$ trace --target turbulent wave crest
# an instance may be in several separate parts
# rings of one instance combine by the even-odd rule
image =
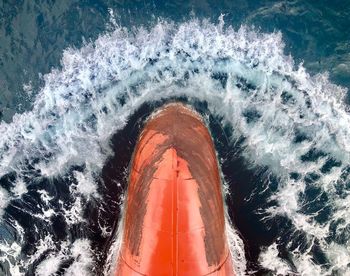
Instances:
[[[206,102],[211,113],[223,119],[221,123],[233,127],[232,141],[241,141],[244,157],[252,167],[266,167],[270,173],[278,178],[278,187],[269,197],[269,207],[259,210],[267,221],[280,217],[286,218],[288,227],[273,244],[261,249],[259,264],[277,274],[299,273],[305,275],[322,275],[350,273],[350,202],[349,187],[350,117],[342,100],[345,90],[329,82],[326,74],[310,76],[301,65],[294,64],[292,58],[284,54],[284,46],[281,33],[264,34],[244,26],[237,30],[225,25],[221,17],[218,24],[194,20],[180,24],[161,21],[150,29],[140,28],[132,32],[119,26],[80,49],[68,49],[63,53],[62,68],[44,76],[44,86],[37,94],[32,110],[14,117],[11,124],[0,124],[0,206],[1,224],[5,228],[0,243],[0,263],[13,275],[22,275],[29,267],[35,275],[62,274],[74,275],[77,270],[94,273],[95,255],[88,239],[72,240],[69,235],[61,237],[51,229],[53,223],[61,223],[77,232],[86,224],[87,209],[90,203],[101,200],[98,183],[99,175],[108,157],[119,152],[111,151],[110,142],[112,135],[124,127],[128,119],[143,103],[178,96]],[[30,230],[25,221],[18,221],[13,217],[16,212],[27,213],[35,219]],[[68,191],[51,189],[58,177],[69,183]],[[38,235],[34,248],[23,256],[23,248],[32,242],[31,230]],[[236,256],[238,274],[250,273],[245,270],[244,258]],[[243,246],[234,229],[230,231],[234,245]],[[111,235],[110,229],[105,229],[101,226],[106,235]],[[284,234],[288,237],[288,242],[282,242]]]

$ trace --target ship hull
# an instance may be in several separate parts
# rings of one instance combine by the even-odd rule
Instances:
[[[184,105],[176,103],[167,105],[152,115],[147,121],[137,143],[131,164],[123,220],[123,230],[122,245],[117,261],[115,275],[233,275],[233,269],[225,229],[224,206],[218,164],[216,154],[211,136],[200,115]]]

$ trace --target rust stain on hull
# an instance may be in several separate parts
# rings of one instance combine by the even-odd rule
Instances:
[[[198,114],[182,104],[168,104],[152,116],[146,124],[139,138],[134,154],[129,179],[125,212],[123,243],[115,275],[233,275],[231,262],[225,232],[224,209],[218,165],[216,154],[212,140],[207,128]]]

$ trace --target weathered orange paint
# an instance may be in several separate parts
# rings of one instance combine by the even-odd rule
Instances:
[[[129,276],[135,275],[233,275],[233,269],[225,233],[225,224],[223,202],[217,158],[213,143],[210,135],[200,116],[189,108],[181,104],[169,104],[151,116],[147,122],[139,138],[134,154],[130,172],[123,225],[124,229],[122,248],[118,257],[115,275]]]

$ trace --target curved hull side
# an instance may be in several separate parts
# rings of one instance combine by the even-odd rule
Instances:
[[[218,164],[214,147],[211,137],[200,116],[190,109],[181,104],[169,104],[153,115],[147,122],[140,136],[135,150],[131,167],[125,208],[123,242],[118,261],[116,275],[233,275],[232,265],[225,232],[224,208]]]

